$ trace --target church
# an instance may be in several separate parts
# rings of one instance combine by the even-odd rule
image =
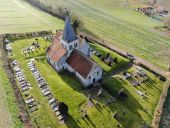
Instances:
[[[93,61],[90,57],[91,56],[90,47],[89,43],[84,38],[76,36],[76,35],[71,25],[69,17],[66,17],[65,25],[64,30],[63,32],[57,32],[56,35],[55,35],[52,43],[47,50],[46,54],[47,58],[47,60],[52,67],[58,72],[63,72],[61,71],[66,70],[74,74],[79,81],[83,84],[85,88],[89,87],[89,86],[98,81],[102,79],[102,68]]]

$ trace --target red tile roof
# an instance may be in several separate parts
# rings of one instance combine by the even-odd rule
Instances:
[[[77,72],[82,76],[85,78],[87,78],[88,74],[90,73],[93,68],[97,66],[97,64],[95,63],[87,57],[81,53],[79,52],[81,51],[75,50],[74,49],[70,56],[67,60],[68,65],[70,66]]]
[[[63,33],[62,32],[58,32],[55,36],[53,40],[53,43],[52,44],[47,51],[47,55],[51,57],[51,58],[54,62],[58,62],[66,53],[67,51],[62,45],[60,41],[60,37],[61,37]]]

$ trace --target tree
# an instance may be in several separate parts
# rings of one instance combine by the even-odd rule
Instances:
[[[114,59],[115,64],[116,63],[118,63],[118,60],[116,56]]]
[[[68,106],[63,102],[59,102],[59,106],[58,104],[59,108],[59,110],[61,114],[66,115],[68,114]]]
[[[169,64],[168,71],[170,71],[170,66]]]
[[[157,2],[157,0],[151,0],[154,2],[151,4],[155,5]]]
[[[152,5],[155,5],[157,2],[157,0],[148,0],[148,3]]]
[[[77,15],[73,15],[72,13],[71,17],[73,24],[73,28],[76,34],[77,36],[79,32],[79,31],[83,26],[84,24],[81,20]]]
[[[110,53],[107,53],[106,57],[109,58],[110,57]]]

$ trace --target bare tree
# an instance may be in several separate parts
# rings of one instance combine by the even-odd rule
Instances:
[[[73,28],[76,34],[78,34],[80,29],[82,28],[84,24],[81,20],[77,15],[73,15],[72,13],[71,19],[72,17],[73,27]]]
[[[148,2],[146,3],[149,3],[151,5],[155,5],[157,2],[157,0],[147,0]]]

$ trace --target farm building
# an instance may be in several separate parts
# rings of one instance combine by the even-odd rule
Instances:
[[[58,32],[54,37],[52,45],[47,49],[47,53],[46,53],[48,61],[57,72],[60,72],[64,70],[67,70],[75,75],[84,86],[87,87],[91,85],[102,78],[102,71],[101,67],[96,64],[95,62],[90,59],[90,47],[87,41],[81,37],[77,37],[75,34],[73,29],[70,23],[70,21],[68,17],[66,17],[64,32]]]

